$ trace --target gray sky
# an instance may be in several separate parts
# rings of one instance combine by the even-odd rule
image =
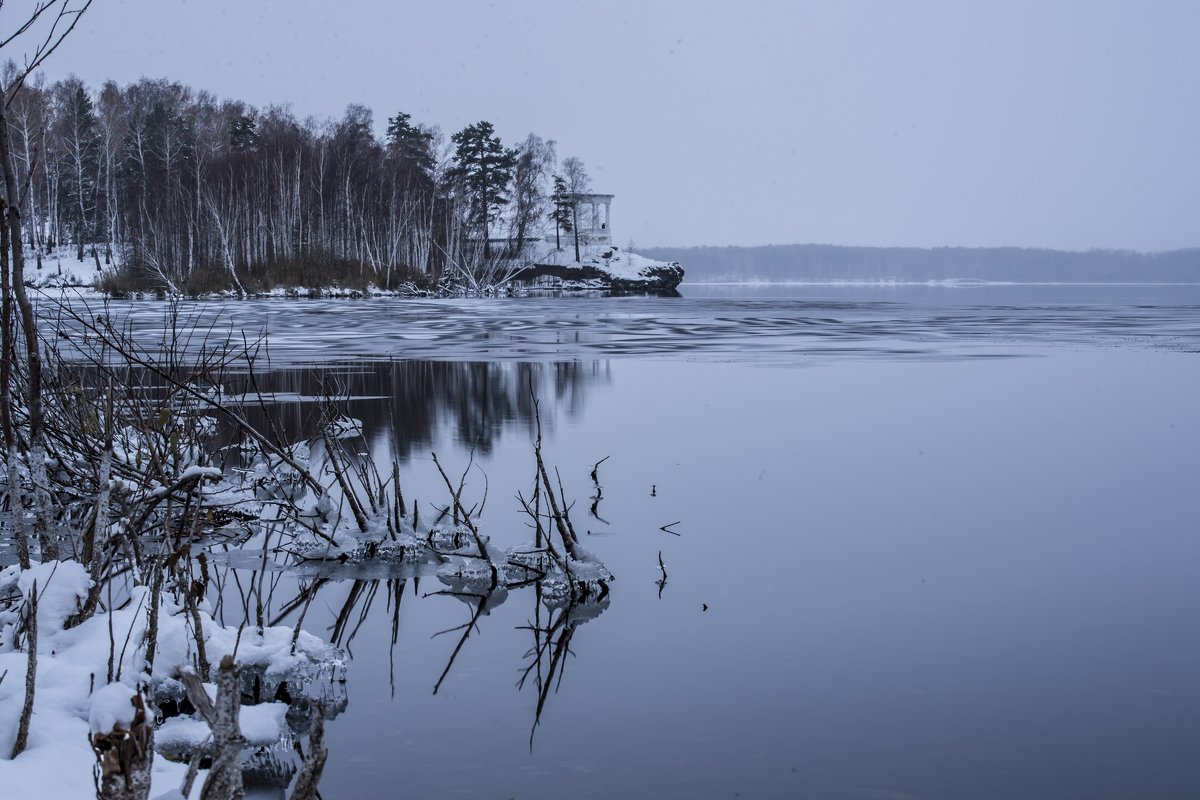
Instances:
[[[838,244],[1099,247],[1151,250],[1200,245],[1200,3],[1185,1],[946,0],[717,3],[649,0],[392,3],[361,0],[99,0],[47,69],[50,79],[74,72],[90,83],[164,76],[258,105],[289,102],[298,115],[340,116],[349,101],[372,106],[378,128],[399,109],[448,133],[481,119],[491,120],[507,143],[532,132],[558,141],[560,157],[577,154],[588,165],[596,191],[615,193],[612,228],[619,242],[655,245],[825,242]]]

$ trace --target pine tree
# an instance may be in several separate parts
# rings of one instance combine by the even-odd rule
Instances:
[[[490,257],[490,220],[508,201],[506,194],[514,163],[514,152],[502,145],[491,123],[483,121],[465,128],[451,137],[457,148],[454,158],[455,166],[450,176],[460,183],[468,201],[471,220],[480,226],[484,242],[484,257]]]
[[[251,153],[257,150],[259,141],[259,136],[257,132],[257,124],[253,118],[244,114],[240,114],[233,119],[230,126],[230,142],[231,150],[236,153]]]
[[[569,233],[573,230],[572,217],[572,206],[565,180],[556,173],[553,177],[553,192],[550,198],[554,208],[549,216],[555,222],[556,250],[561,250],[560,231]]]
[[[389,119],[386,137],[386,146],[389,154],[402,160],[404,164],[426,177],[432,176],[434,164],[432,141],[433,133],[411,123],[411,115],[399,111],[395,116]]]
[[[56,138],[61,151],[63,162],[60,168],[62,205],[75,236],[78,260],[83,261],[85,240],[94,240],[96,231],[88,224],[96,207],[96,200],[100,137],[98,131],[98,121],[92,101],[82,82],[77,78],[71,78],[56,85],[57,123]]]

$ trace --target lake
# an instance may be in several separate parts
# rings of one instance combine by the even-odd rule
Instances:
[[[472,504],[487,496],[480,527],[506,547],[532,538],[515,496],[533,483],[533,388],[539,401],[547,461],[558,467],[581,539],[617,576],[603,612],[588,619],[555,620],[529,587],[484,604],[447,594],[435,575],[371,574],[323,583],[303,626],[348,648],[347,708],[326,727],[331,756],[321,787],[325,798],[835,798],[881,800],[1194,798],[1200,782],[1200,491],[1200,286],[685,286],[681,298],[522,298],[487,300],[256,301],[182,306],[184,320],[223,330],[266,327],[263,391],[278,392],[281,423],[298,436],[314,425],[316,393],[333,390],[364,423],[363,451],[401,454],[405,494],[431,516],[446,495],[431,452],[457,477],[474,457],[465,493]],[[164,304],[109,304],[147,343],[160,333]],[[272,603],[279,611],[311,578],[276,572]]]

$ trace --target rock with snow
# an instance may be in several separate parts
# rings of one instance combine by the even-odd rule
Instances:
[[[89,712],[89,724],[91,733],[105,733],[113,731],[118,724],[127,732],[132,726],[136,711],[133,700],[138,693],[136,689],[121,683],[113,683],[96,690],[91,697],[91,706]]]
[[[532,265],[519,272],[513,279],[516,284],[535,289],[598,290],[622,292],[668,292],[676,289],[684,277],[684,271],[678,262],[657,261],[610,245],[589,245],[580,247],[580,260],[575,260],[574,246],[566,246],[536,255]]]
[[[86,569],[77,561],[35,563],[31,569],[22,571],[16,566],[7,568],[0,577],[0,586],[14,578],[18,590],[27,601],[36,582],[38,602],[38,621],[39,631],[47,633],[59,630],[67,618],[78,611],[91,586],[92,581]]]
[[[330,421],[326,427],[326,433],[331,437],[337,439],[343,439],[361,437],[363,434],[363,421],[346,416],[338,416]]]

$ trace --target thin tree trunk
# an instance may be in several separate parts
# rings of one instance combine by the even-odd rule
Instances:
[[[222,659],[218,672],[216,702],[210,700],[198,676],[193,673],[184,673],[183,680],[189,699],[212,729],[213,760],[208,776],[201,790],[201,800],[243,800],[244,794],[240,753],[245,741],[238,724],[241,696],[239,669],[231,656],[227,655]]]
[[[18,728],[11,756],[14,759],[26,749],[35,696],[37,661],[37,641],[38,637],[37,624],[38,589],[36,579],[31,588],[31,592],[27,601],[26,621],[27,665],[24,705],[19,719]]]
[[[18,560],[22,569],[30,569],[31,563],[24,522],[24,505],[18,466],[18,452],[12,410],[11,369],[14,354],[9,261],[9,231],[4,219],[0,216],[0,285],[3,289],[3,295],[0,301],[0,325],[2,329],[0,336],[0,411],[0,421],[7,453],[7,482],[8,500],[13,523],[13,534],[18,554]],[[5,212],[7,203],[0,197],[0,215]]]
[[[577,206],[573,206],[572,209],[574,238],[575,260],[576,262],[580,262],[579,236],[578,229],[578,213]]]
[[[46,475],[42,405],[41,358],[34,313],[24,285],[24,259],[19,206],[10,203],[8,208],[9,240],[11,252],[11,287],[19,309],[26,347],[29,432],[29,463],[35,503],[35,528],[41,548],[42,561],[58,560],[58,547],[51,528],[45,482]],[[10,148],[8,123],[5,109],[0,105],[0,160],[7,198],[20,198]],[[7,97],[7,92],[2,92],[0,97]]]
[[[329,752],[324,743],[324,710],[321,703],[313,704],[309,738],[309,752],[305,758],[294,784],[289,800],[318,800],[321,796],[318,790],[318,785]]]

